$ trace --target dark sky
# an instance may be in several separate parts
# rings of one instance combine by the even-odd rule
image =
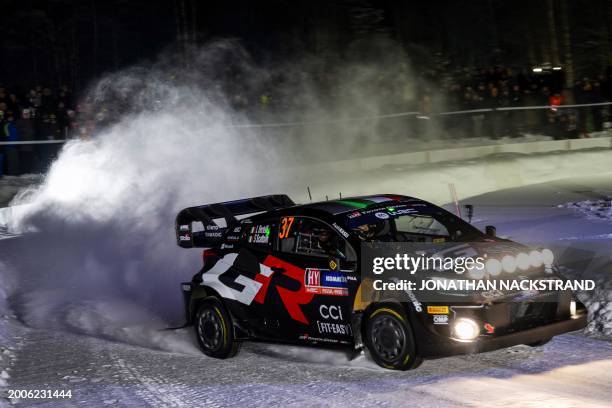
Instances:
[[[54,86],[62,82],[78,87],[105,72],[150,58],[172,44],[200,44],[218,38],[235,37],[241,41],[256,60],[272,61],[305,53],[343,55],[353,42],[368,37],[385,36],[405,48],[414,63],[424,65],[438,62],[439,56],[456,64],[482,66],[497,64],[527,66],[565,57],[563,29],[568,28],[574,60],[579,72],[594,72],[603,68],[611,57],[612,0],[556,0],[551,2],[527,0],[437,0],[428,1],[386,0],[292,0],[229,0],[221,1],[176,0],[158,1],[130,0],[0,0],[0,83],[23,87],[39,82]]]

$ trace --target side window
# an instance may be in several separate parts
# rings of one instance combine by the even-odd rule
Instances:
[[[353,261],[356,257],[352,249],[342,237],[337,232],[327,225],[321,222],[311,218],[289,217],[282,217],[279,226],[279,249],[283,252],[290,252],[307,255],[325,257],[331,257],[346,258]],[[347,257],[347,250],[350,252]]]
[[[242,241],[248,244],[263,248],[264,249],[270,249],[273,247],[274,237],[275,224],[271,222],[259,222],[261,223],[247,224],[243,226],[243,234]]]
[[[412,233],[429,235],[440,236],[449,236],[449,232],[445,226],[434,218],[430,216],[420,215],[404,215],[395,219],[396,227],[397,231],[405,233]]]

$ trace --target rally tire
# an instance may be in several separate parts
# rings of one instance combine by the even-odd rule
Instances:
[[[198,309],[194,325],[196,337],[199,345],[203,353],[210,357],[222,359],[233,357],[238,351],[241,343],[235,340],[233,322],[231,316],[221,302],[215,298],[207,298]]]
[[[384,306],[382,305],[373,309],[368,315],[366,322],[364,334],[365,344],[371,356],[376,363],[382,367],[395,370],[407,370],[414,369],[421,365],[423,359],[416,354],[416,349],[414,337],[412,329],[405,314],[394,307]]]

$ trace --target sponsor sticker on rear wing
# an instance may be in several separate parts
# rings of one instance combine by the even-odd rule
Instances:
[[[237,227],[238,219],[235,217],[264,212],[276,209],[289,207],[295,204],[287,195],[270,195],[225,202],[185,208],[177,214],[175,226],[177,243],[182,248],[205,247],[214,247],[220,245],[224,240],[226,234],[230,231],[234,232]]]

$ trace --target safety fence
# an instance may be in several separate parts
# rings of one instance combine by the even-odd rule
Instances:
[[[357,138],[361,144],[394,142],[410,140],[420,140],[422,145],[427,146],[427,141],[434,139],[448,140],[449,147],[459,140],[480,137],[494,139],[502,137],[518,137],[525,133],[546,135],[558,140],[563,139],[577,139],[584,136],[590,130],[602,130],[610,125],[612,115],[608,111],[612,101],[586,104],[515,106],[435,112],[423,112],[411,111],[324,120],[281,122],[247,123],[237,123],[225,124],[227,128],[260,130],[276,141],[291,140],[307,142],[314,132],[321,138]],[[4,167],[6,174],[36,172],[43,172],[54,157],[68,139],[50,140],[0,141],[0,176]],[[405,149],[414,151],[414,144],[405,144]]]

